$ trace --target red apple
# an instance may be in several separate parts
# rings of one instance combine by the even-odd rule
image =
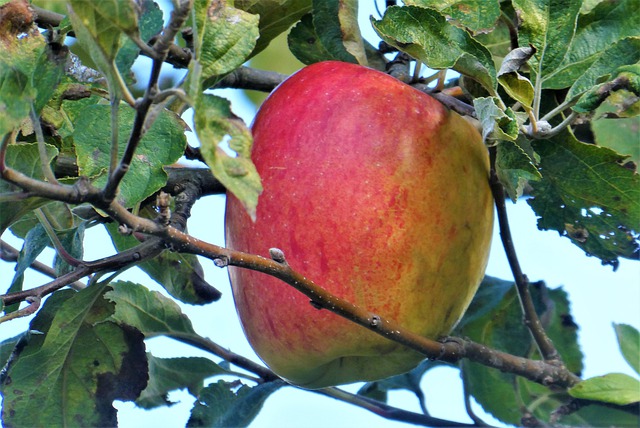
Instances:
[[[252,156],[265,188],[258,202],[256,219],[254,223],[236,198],[230,195],[227,200],[226,225],[227,246],[233,249],[268,256],[268,248],[276,247],[284,251],[290,266],[332,293],[434,340],[450,331],[466,309],[483,276],[489,251],[493,219],[492,196],[488,185],[489,157],[476,128],[429,96],[381,72],[361,66],[331,61],[310,65],[289,78],[272,93],[259,110],[252,128],[255,141]],[[379,379],[410,370],[423,359],[421,355],[329,312],[312,307],[308,297],[276,278],[254,271],[231,267],[229,271],[237,310],[247,337],[256,352],[274,372],[294,384],[308,388]]]

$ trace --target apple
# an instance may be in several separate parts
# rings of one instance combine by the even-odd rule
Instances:
[[[258,204],[255,223],[233,195],[226,197],[226,240],[228,248],[268,256],[269,247],[283,250],[291,267],[334,294],[433,340],[449,333],[461,317],[478,288],[487,263],[493,224],[492,197],[488,183],[489,159],[481,137],[472,124],[431,97],[379,71],[352,64],[330,61],[311,65],[294,74],[271,93],[258,112],[252,127],[254,142],[252,157],[265,187]],[[408,371],[425,357],[326,310],[317,310],[306,296],[283,282],[266,274],[236,267],[228,267],[235,303],[245,334],[257,354],[274,372],[293,384],[309,388],[380,379]]]

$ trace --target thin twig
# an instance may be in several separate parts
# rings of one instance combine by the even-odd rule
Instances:
[[[73,271],[61,276],[46,284],[28,290],[0,295],[0,298],[6,306],[12,304],[17,303],[34,296],[43,297],[56,291],[82,278],[97,272],[108,271],[115,271],[151,258],[156,256],[166,248],[159,239],[154,238],[146,241],[133,248],[121,252],[115,255],[94,261],[89,262],[85,262],[76,267]]]
[[[54,247],[58,255],[66,262],[70,265],[74,267],[78,266],[82,262],[70,254],[66,250],[62,244],[55,231],[53,227],[49,221],[42,208],[37,208],[33,211],[36,217],[44,229],[46,233]]]
[[[9,262],[18,262],[19,251],[4,241],[0,239],[0,259]],[[51,278],[57,278],[55,270],[49,266],[36,260],[30,264],[30,268]],[[84,283],[77,281],[67,284],[70,287],[79,291],[87,286]]]
[[[506,207],[506,201],[504,189],[497,176],[495,169],[495,148],[491,149],[492,166],[490,180],[490,185],[494,198],[498,219],[501,239],[515,282],[524,317],[524,322],[531,333],[543,359],[556,364],[562,365],[561,357],[550,339],[547,335],[535,309],[535,306],[529,290],[529,280],[522,270],[517,256],[509,225]]]
[[[416,425],[431,427],[475,427],[480,426],[474,423],[471,424],[442,419],[393,407],[381,402],[362,396],[350,393],[338,388],[327,388],[325,389],[317,390],[313,392],[337,399],[344,402],[355,405],[371,412],[386,419],[409,423]]]
[[[103,199],[111,202],[115,197],[118,187],[128,170],[138,145],[146,130],[150,125],[147,121],[147,115],[155,100],[155,96],[158,92],[158,83],[162,66],[175,37],[188,17],[192,1],[185,1],[177,8],[172,11],[170,20],[163,32],[154,45],[156,56],[153,60],[149,79],[144,96],[136,105],[136,113],[131,133],[124,152],[119,164],[110,176],[103,191]]]
[[[36,136],[41,168],[44,177],[52,184],[57,184],[58,182],[54,174],[48,159],[44,137],[39,118],[36,113],[34,103],[31,104],[30,116],[34,131]]]
[[[386,419],[411,423],[417,425],[437,427],[467,427],[486,426],[488,425],[469,424],[435,418],[424,414],[416,413],[390,406],[384,403],[362,396],[350,393],[335,387],[321,389],[308,391],[322,395],[360,407]],[[196,335],[171,332],[166,336],[211,353],[234,365],[257,375],[261,378],[259,382],[267,382],[279,380],[278,376],[269,369],[227,349],[206,338]]]

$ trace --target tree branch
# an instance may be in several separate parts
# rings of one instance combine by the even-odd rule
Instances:
[[[507,372],[515,374],[544,385],[554,385],[564,388],[574,385],[580,379],[563,367],[543,361],[531,360],[491,349],[481,344],[458,338],[449,338],[442,342],[429,339],[407,330],[395,322],[357,306],[331,294],[290,267],[281,251],[276,249],[271,249],[272,259],[236,251],[210,244],[171,228],[166,228],[163,237],[178,251],[197,254],[213,260],[217,266],[222,267],[229,265],[256,270],[279,278],[309,297],[314,307],[329,310],[380,335],[417,351],[429,358],[449,362],[455,362],[464,358]]]
[[[118,187],[128,170],[138,145],[146,130],[152,124],[148,123],[149,115],[148,114],[158,90],[158,83],[162,66],[175,37],[187,19],[191,10],[192,2],[188,0],[182,2],[179,7],[173,10],[168,23],[161,35],[157,40],[153,48],[155,55],[153,59],[151,72],[145,93],[142,99],[136,102],[136,113],[132,130],[123,155],[118,166],[110,175],[103,191],[103,197],[105,201],[112,201],[115,197]]]
[[[266,92],[270,92],[285,80],[289,76],[284,74],[242,66],[228,74],[215,84],[213,88],[223,88],[246,89]]]
[[[577,383],[579,379],[561,364],[551,364],[545,361],[530,360],[487,348],[486,346],[465,340],[452,338],[442,343],[424,337],[404,329],[401,325],[352,304],[329,293],[299,273],[292,270],[285,260],[281,251],[275,249],[272,253],[272,260],[259,256],[231,250],[202,241],[183,232],[172,226],[164,227],[153,221],[136,216],[115,201],[105,202],[97,189],[87,182],[76,189],[81,180],[74,186],[53,185],[30,178],[6,166],[2,174],[4,178],[34,195],[55,199],[70,203],[90,202],[120,223],[126,225],[133,230],[158,237],[176,251],[200,255],[210,259],[218,266],[232,265],[260,271],[276,277],[291,285],[309,297],[316,307],[327,309],[385,337],[415,350],[432,359],[454,362],[464,358],[495,368],[521,376],[544,385],[553,385],[565,388]],[[31,294],[26,293],[20,300]]]
[[[9,262],[18,262],[19,251],[4,241],[0,239],[0,259]],[[51,278],[58,278],[54,269],[36,260],[30,266],[30,268]],[[71,287],[77,290],[80,290],[86,287],[84,283],[76,281],[68,284]]]
[[[467,427],[488,426],[485,424],[469,424],[440,419],[390,406],[384,403],[362,396],[350,393],[336,387],[331,387],[317,390],[304,390],[306,391],[322,395],[357,406],[389,420],[393,420],[431,427]],[[269,369],[227,349],[208,339],[198,336],[177,334],[171,333],[167,336],[213,354],[236,366],[253,373],[259,376],[262,382],[268,382],[281,379]]]
[[[529,280],[522,270],[517,256],[509,225],[506,207],[506,199],[504,189],[498,178],[495,168],[495,146],[490,149],[492,165],[490,179],[490,185],[494,198],[499,224],[501,238],[511,270],[513,274],[519,299],[523,310],[524,322],[531,333],[543,359],[559,366],[564,367],[560,356],[552,342],[547,335],[541,322],[537,314],[529,288]]]

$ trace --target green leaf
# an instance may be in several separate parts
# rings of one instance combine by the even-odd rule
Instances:
[[[155,291],[151,291],[142,285],[129,282],[119,281],[111,283],[112,290],[105,293],[105,299],[115,303],[115,312],[111,318],[116,322],[134,327],[141,332],[147,338],[159,336],[167,336],[178,335],[182,337],[197,336],[188,317],[183,314],[179,306],[172,300]]]
[[[609,149],[579,142],[570,133],[566,132],[549,140],[533,141],[533,148],[540,157],[541,181],[531,182],[533,199],[527,200],[538,216],[538,227],[542,230],[557,230],[586,252],[599,258],[605,263],[617,266],[619,257],[638,258],[640,245],[637,238],[640,227],[640,186],[638,175],[619,164],[626,158]]]
[[[617,91],[612,94],[597,109],[595,115],[597,119],[592,120],[590,124],[595,141],[600,146],[610,148],[623,155],[629,155],[629,160],[636,163],[636,165],[640,164],[640,145],[637,141],[640,128],[640,116],[624,117],[627,111],[631,110],[628,106],[636,99],[635,95],[627,91]]]
[[[498,81],[500,84],[510,97],[519,102],[525,107],[531,107],[534,99],[534,89],[530,80],[516,72],[503,74],[498,77]]]
[[[29,331],[4,340],[0,342],[0,366],[4,368],[9,362],[13,355],[19,354],[24,346],[27,342],[30,335]],[[0,375],[1,380],[2,375]]]
[[[50,242],[49,238],[44,229],[39,223],[33,229],[28,232],[23,242],[15,268],[15,273],[12,281],[7,293],[17,292],[23,289],[24,272],[28,269]],[[19,308],[20,303],[6,306],[4,309],[6,313],[13,312]]]
[[[387,399],[388,391],[395,390],[406,390],[412,392],[423,406],[425,405],[424,400],[424,394],[420,383],[425,373],[436,366],[448,365],[445,363],[437,361],[424,360],[415,368],[408,372],[378,381],[370,382],[365,383],[356,394],[371,398],[386,403]]]
[[[195,59],[201,66],[201,72],[204,88],[210,87],[218,79],[223,75],[237,68],[246,61],[254,49],[259,35],[258,25],[260,17],[226,5],[225,1],[210,2],[209,0],[197,0],[194,5],[197,28],[197,37],[194,41],[195,45]]]
[[[121,184],[117,198],[120,203],[130,208],[156,192],[166,183],[167,175],[163,167],[177,161],[183,155],[186,144],[183,122],[173,113],[163,109],[141,139],[128,171]],[[111,142],[110,105],[89,105],[81,111],[76,121],[73,136],[76,150],[79,173],[93,179],[93,185],[100,186],[106,184],[108,167],[110,160]],[[135,111],[127,105],[121,104],[119,109],[118,126],[119,155],[123,155],[135,118]]]
[[[615,71],[610,81],[606,81],[587,90],[579,99],[572,109],[578,112],[589,112],[596,111],[596,117],[599,116],[602,110],[614,106],[607,114],[608,116],[619,117],[629,117],[640,116],[640,63],[637,64],[622,66]]]
[[[592,89],[596,84],[601,83],[603,79],[610,80],[618,75],[618,69],[626,65],[636,63],[640,61],[640,37],[622,39],[604,51],[599,57],[571,87],[566,97],[569,101]]]
[[[474,37],[476,40],[487,48],[493,57],[496,68],[499,68],[503,60],[512,50],[511,43],[511,36],[508,24],[510,16],[516,16],[509,4],[503,4],[505,19],[499,19],[496,24],[494,29],[491,32],[475,34]]]
[[[154,258],[142,262],[136,265],[157,282],[173,297],[185,303],[200,305],[210,303],[220,297],[220,292],[205,281],[203,269],[196,255],[169,251],[165,250]],[[119,232],[117,224],[111,223],[106,226],[114,245],[119,252],[133,247],[141,243],[134,236],[126,236]]]
[[[640,145],[637,141],[640,128],[640,116],[635,117],[614,119],[599,119],[591,122],[591,126],[596,142],[599,146],[607,147],[614,150],[620,154],[629,155],[629,160],[634,162],[640,165]]]
[[[569,394],[575,398],[599,401],[609,403],[620,405],[625,405],[640,402],[640,381],[628,375],[619,373],[611,373],[606,375],[587,379],[581,382],[569,389]]]
[[[87,51],[99,70],[105,75],[109,84],[109,88],[112,93],[119,93],[121,89],[119,83],[120,77],[114,61],[121,45],[121,33],[136,35],[138,31],[137,16],[134,2],[130,0],[107,0],[95,2],[83,0],[69,0],[68,5],[69,16],[78,42],[83,49]]]
[[[413,6],[405,7],[388,7],[381,21],[372,18],[372,23],[375,30],[384,41],[419,60],[432,69],[444,69],[451,68],[481,83],[491,94],[495,94],[497,84],[495,67],[490,52],[482,45],[470,36],[466,31],[455,26],[442,15],[436,11]]]
[[[367,64],[366,55],[364,51],[364,43],[357,22],[357,14],[358,8],[357,1],[351,0],[313,0],[313,23],[316,33],[323,45],[335,59],[346,62],[359,63],[363,65]]]
[[[9,132],[18,128],[29,115],[33,102],[38,113],[44,104],[48,101],[60,75],[63,54],[54,54],[41,36],[30,35],[25,37],[11,39],[7,42],[3,42],[3,54],[0,58],[0,113],[0,135],[4,135]]]
[[[473,99],[473,102],[477,117],[483,128],[482,132],[483,140],[509,140],[514,141],[518,135],[518,124],[514,114],[509,107],[506,111],[499,107],[500,99],[493,97],[481,97]]]
[[[43,176],[37,143],[20,143],[18,144],[9,144],[7,148],[5,161],[8,166],[32,178],[42,180]],[[0,211],[0,234],[2,234],[6,228],[34,209],[46,204],[49,201],[43,198],[34,197],[30,198],[17,197],[14,199],[4,199]],[[4,180],[0,180],[0,194],[9,194],[13,192],[20,192],[20,189]],[[58,155],[58,151],[54,146],[46,145],[47,159],[49,163]]]
[[[473,32],[479,32],[493,29],[500,15],[500,2],[497,0],[409,0],[402,2],[407,5],[417,6],[435,9],[445,15],[449,16],[456,22]]]
[[[4,135],[19,127],[22,121],[29,116],[30,110],[35,94],[34,88],[29,85],[29,77],[17,70],[9,68],[0,61],[0,111],[4,112],[0,116],[0,135]]]
[[[311,11],[312,0],[235,0],[234,7],[255,15],[259,15],[259,38],[251,55],[254,56],[265,48],[274,39],[280,34],[286,31],[304,15]]]
[[[509,141],[502,141],[497,145],[496,170],[498,177],[505,188],[510,198],[515,202],[523,193],[525,185],[530,181],[535,181],[541,179],[541,174],[534,165],[533,161],[525,151],[521,148],[517,142]]]
[[[68,57],[68,49],[61,48],[54,51],[48,43],[46,47],[38,57],[31,63],[35,66],[31,75],[31,80],[30,85],[36,90],[36,96],[34,102],[34,107],[36,114],[40,114],[43,108],[52,98],[64,74],[64,70]]]
[[[534,99],[534,89],[532,84],[529,79],[519,74],[518,72],[532,56],[535,52],[534,48],[528,47],[523,48],[518,48],[511,51],[506,55],[498,72],[498,81],[510,97],[519,102],[525,107],[531,107]]]
[[[155,35],[161,32],[163,28],[163,12],[155,1],[151,0],[143,0],[137,2],[139,10],[138,30],[142,41],[147,42]],[[131,70],[132,66],[139,54],[140,50],[136,43],[128,37],[121,35],[122,46],[119,50],[116,56],[115,61],[117,68],[122,75],[127,75]]]
[[[83,245],[84,239],[84,234],[86,223],[82,222],[79,226],[68,230],[58,232],[58,236],[63,247],[70,255],[78,260],[82,260],[84,251]],[[70,265],[61,257],[56,253],[54,260],[54,267],[57,275],[60,276],[76,269],[75,267]]]
[[[288,41],[289,47],[292,53],[298,60],[307,65],[322,61],[335,59],[325,47],[316,32],[313,22],[313,17],[311,13],[303,16],[299,23],[293,27],[288,36]]]
[[[107,320],[113,311],[113,305],[102,298],[106,286],[95,285],[78,292],[68,290],[58,291],[51,295],[31,323],[30,330],[40,331],[44,334],[31,334],[31,338],[9,370],[2,391],[4,399],[2,413],[3,422],[7,426],[113,426],[117,423],[116,411],[112,406],[113,400],[134,400],[147,383],[147,366],[142,335],[133,329],[121,327]]]
[[[207,164],[211,169],[215,177],[242,202],[250,216],[254,219],[258,198],[262,190],[260,178],[250,158],[253,141],[250,130],[246,126],[243,121],[231,112],[229,100],[212,95],[204,94],[197,98],[194,118],[195,126],[201,145],[201,152]]]
[[[576,32],[564,61],[554,70],[550,70],[543,84],[543,88],[560,89],[570,87],[602,54],[606,50],[623,38],[639,35],[640,21],[637,0],[621,0],[617,1],[603,1],[586,14],[579,16]]]
[[[507,281],[491,276],[485,275],[477,292],[462,318],[456,327],[455,332],[462,331],[467,324],[474,322],[484,317],[499,306],[507,294],[515,285],[513,281]]]
[[[623,356],[628,364],[633,368],[636,373],[640,374],[640,334],[637,329],[630,325],[624,324],[617,324],[613,324],[615,330],[619,346]]]
[[[219,381],[204,388],[195,404],[188,422],[187,427],[224,427],[228,426],[239,427],[245,427],[249,425],[261,409],[264,402],[270,395],[287,383],[278,380],[261,384],[254,387],[247,386],[239,382],[231,382]]]
[[[582,4],[582,0],[570,0],[559,2],[555,0],[513,0],[512,4],[517,14],[519,22],[518,40],[520,47],[533,46],[536,51],[530,62],[535,78],[544,80],[548,74],[552,73],[564,59],[573,38],[575,31],[577,18]]]
[[[228,373],[217,364],[206,358],[199,357],[179,358],[160,358],[147,354],[149,365],[149,383],[136,401],[136,405],[145,409],[149,409],[174,404],[167,399],[168,392],[186,388],[194,397],[198,396],[204,385],[204,380],[209,377]]]

